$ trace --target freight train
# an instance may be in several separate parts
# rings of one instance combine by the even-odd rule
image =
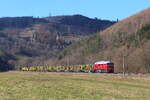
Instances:
[[[110,61],[99,61],[97,62],[93,65],[89,64],[85,65],[76,65],[70,66],[72,65],[64,66],[47,66],[49,65],[43,66],[32,66],[22,67],[18,67],[20,71],[33,71],[42,72],[40,71],[45,72],[88,72],[103,73],[113,73],[114,71],[114,64]]]

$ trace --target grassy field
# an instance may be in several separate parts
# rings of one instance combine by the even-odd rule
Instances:
[[[93,74],[85,73],[87,74],[77,73],[53,73],[23,72],[8,72],[4,73],[0,73],[0,100],[150,100],[150,77],[125,77],[113,75],[99,74]]]

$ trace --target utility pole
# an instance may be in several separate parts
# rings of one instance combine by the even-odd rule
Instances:
[[[125,76],[125,55],[123,53],[123,76]]]
[[[49,13],[49,17],[53,16],[51,15],[53,14]]]
[[[124,76],[125,76],[126,68],[127,63],[126,65],[127,62],[127,57],[128,55],[127,46],[126,44],[123,50],[123,54],[122,63],[123,75]]]

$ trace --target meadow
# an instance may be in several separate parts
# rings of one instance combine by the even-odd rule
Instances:
[[[0,73],[0,100],[150,100],[150,76],[127,76],[123,77],[122,75],[102,74],[84,73],[70,73],[58,72],[60,73],[52,72],[3,72],[5,73]]]

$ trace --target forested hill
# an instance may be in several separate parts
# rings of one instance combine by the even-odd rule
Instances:
[[[4,62],[9,64],[10,63],[17,66],[31,64],[33,61],[36,62],[40,61],[39,64],[44,62],[47,59],[51,59],[55,58],[57,53],[61,51],[68,46],[73,43],[79,40],[80,39],[96,33],[96,32],[101,31],[112,25],[117,22],[105,20],[101,20],[97,19],[98,18],[93,19],[80,15],[73,15],[69,16],[51,16],[43,18],[36,18],[28,16],[22,17],[6,17],[0,18],[0,55],[6,56],[10,56],[5,58],[7,59],[4,59]]]
[[[145,73],[150,72],[150,8],[148,9],[143,11],[115,24],[103,31],[98,33],[98,34],[91,36],[85,39],[83,39],[68,47],[61,53],[59,54],[57,63],[64,64],[68,64],[66,63],[73,64],[81,64],[94,63],[95,61],[104,60],[112,60],[115,64],[115,71],[118,72],[122,72],[123,70],[123,60],[124,62],[125,68],[124,70],[127,72],[134,72],[138,73],[140,72]]]

